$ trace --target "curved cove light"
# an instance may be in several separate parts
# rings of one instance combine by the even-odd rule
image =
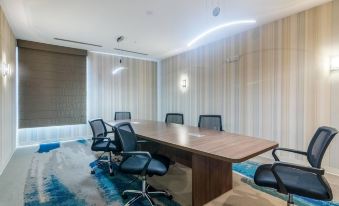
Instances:
[[[198,41],[209,34],[218,30],[228,27],[236,25],[249,24],[255,24],[256,22],[256,20],[241,20],[237,21],[234,21],[219,25],[208,30],[199,35],[186,45],[189,47],[190,47]]]
[[[112,73],[114,75],[115,75],[121,71],[127,68],[122,66],[120,67],[119,67],[113,70]]]

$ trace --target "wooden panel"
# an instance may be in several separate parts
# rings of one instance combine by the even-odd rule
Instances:
[[[19,41],[19,66],[20,70],[19,81],[19,128],[26,128],[52,126],[82,124],[86,123],[86,57],[83,51],[74,49],[54,46],[31,42]]]
[[[194,206],[201,206],[205,204],[228,191],[232,189],[232,164],[227,162],[222,161],[195,154],[192,157],[192,202]]]
[[[180,149],[166,145],[154,142],[146,142],[148,143],[140,144],[138,149],[142,150],[143,151],[148,151],[151,153],[156,154],[160,154],[164,155],[176,163],[179,163],[188,167],[192,168],[192,153],[183,149]],[[142,140],[143,138],[139,136]]]
[[[0,63],[5,63],[9,64],[11,71],[9,76],[3,77],[0,71],[0,175],[1,175],[6,166],[15,150],[16,144],[16,88],[15,84],[16,80],[16,41],[14,36],[3,12],[0,6],[0,47],[1,51],[0,58]]]
[[[223,116],[223,128],[229,132],[268,139],[276,141],[282,146],[305,151],[313,134],[319,126],[327,125],[339,128],[338,119],[339,104],[337,99],[339,76],[329,70],[329,58],[332,54],[333,42],[333,37],[332,30],[333,14],[338,12],[332,11],[334,1],[320,6],[230,37],[166,59],[161,61],[161,71],[160,76],[161,88],[159,100],[161,121],[165,119],[166,113],[171,112],[183,113],[185,117],[185,124],[197,126],[199,114],[219,114]],[[337,157],[339,149],[339,138],[336,138],[327,154],[323,164],[326,167],[339,168],[339,161]],[[292,154],[283,153],[283,156],[294,161],[305,161],[302,157]],[[179,79],[184,76],[188,76],[188,87],[185,91],[180,86]],[[228,58],[237,56],[239,61],[229,62]],[[333,23],[337,26],[337,20]],[[268,153],[266,157],[272,157]]]

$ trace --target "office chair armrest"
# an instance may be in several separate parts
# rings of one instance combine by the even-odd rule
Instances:
[[[277,166],[279,166],[291,168],[298,169],[307,172],[313,173],[317,175],[324,175],[325,171],[324,169],[321,169],[313,167],[304,166],[291,163],[283,162],[278,161],[278,162],[273,163],[272,167],[272,171],[274,171]]]
[[[92,140],[98,139],[96,140],[104,140],[113,141],[108,137],[92,137]]]
[[[102,137],[104,136],[100,137],[92,137],[92,140],[101,140],[102,141],[107,140],[107,144],[105,148],[108,149],[109,148],[111,143],[115,144],[114,143],[114,141],[108,137]]]
[[[104,122],[104,124],[112,129],[112,131],[107,131],[107,133],[114,133],[114,126],[106,122]]]
[[[275,148],[274,150],[273,148],[272,155],[274,157],[275,161],[280,161],[280,160],[276,154],[276,151],[279,151],[277,150],[282,151],[290,152],[303,155],[305,155],[306,157],[307,153],[308,152],[305,152],[297,150],[285,148]]]
[[[137,143],[150,143],[150,141],[146,140],[138,140]]]
[[[145,151],[131,151],[129,152],[121,152],[121,154],[123,157],[130,156],[141,155],[147,157],[147,161],[143,167],[141,174],[143,176],[145,176],[147,172],[148,165],[149,165],[152,159],[152,157],[150,153]]]
[[[149,159],[152,159],[152,157],[150,153],[145,151],[132,151],[128,152],[121,152],[121,155],[124,156],[131,156],[140,155],[145,156]]]
[[[278,186],[278,191],[285,194],[288,194],[288,192],[282,179],[279,175],[277,171],[276,172],[276,167],[285,167],[297,169],[307,172],[312,173],[318,175],[324,175],[324,169],[322,169],[311,167],[305,166],[289,163],[277,161],[278,162],[273,163],[271,170],[277,182]]]

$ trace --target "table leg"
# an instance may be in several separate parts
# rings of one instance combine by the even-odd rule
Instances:
[[[224,193],[232,189],[232,163],[227,162],[203,156],[196,154],[192,154],[192,200],[193,206],[201,206],[210,201],[214,199]]]

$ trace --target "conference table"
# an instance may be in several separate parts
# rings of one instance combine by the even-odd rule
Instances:
[[[144,120],[125,120],[122,122],[130,122],[137,136],[142,139],[148,140],[151,144],[143,144],[142,149],[148,151],[166,155],[174,161],[192,168],[192,205],[197,206],[205,204],[226,192],[232,189],[232,163],[237,163],[242,162],[268,151],[278,146],[278,143],[264,139],[220,131],[206,129],[184,125],[174,124],[167,124],[163,122]],[[120,121],[116,121],[107,123],[113,126]]]

